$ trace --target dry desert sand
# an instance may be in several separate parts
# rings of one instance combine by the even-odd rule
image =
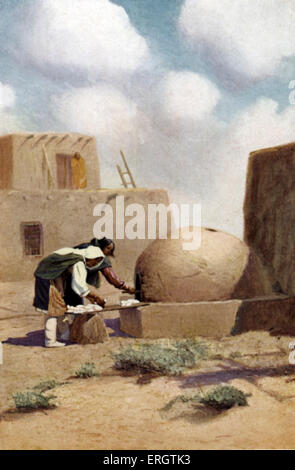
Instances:
[[[118,324],[118,312],[109,312],[106,321],[110,334],[108,343],[82,346],[73,344],[60,349],[47,349],[43,347],[43,318],[31,308],[33,283],[0,283],[0,339],[3,343],[3,363],[0,368],[0,449],[101,449],[105,450],[156,449],[295,449],[295,435],[292,424],[295,418],[295,367],[288,364],[288,345],[293,338],[285,336],[271,336],[266,332],[251,332],[218,340],[210,338],[203,338],[209,349],[209,358],[201,361],[195,369],[188,369],[183,375],[176,377],[158,376],[143,384],[138,383],[138,375],[122,375],[112,367],[113,363],[110,353],[124,346],[148,341],[129,337],[119,332]],[[236,407],[218,414],[202,415],[189,405],[175,405],[169,412],[161,410],[170,400],[181,394],[191,394],[206,390],[221,383],[231,384],[250,394],[248,407]],[[50,391],[56,396],[57,408],[20,414],[13,409],[12,393],[29,389],[45,379],[55,379],[67,383]],[[73,378],[74,371],[87,361],[93,361],[102,375],[88,379]],[[167,339],[157,341],[165,343]]]

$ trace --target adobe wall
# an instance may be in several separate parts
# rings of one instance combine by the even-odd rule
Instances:
[[[120,330],[134,337],[156,339],[165,337],[174,338],[187,338],[199,336],[220,338],[231,335],[239,334],[249,331],[269,331],[272,335],[275,331],[281,334],[294,334],[295,328],[295,318],[294,314],[295,298],[284,296],[269,296],[260,298],[239,300],[169,303],[152,303],[134,308],[120,309]]]
[[[1,228],[0,233],[0,245],[1,249],[0,264],[0,281],[15,281],[32,279],[33,273],[39,261],[54,250],[67,246],[73,246],[82,242],[89,241],[93,236],[93,224],[100,218],[93,216],[93,209],[98,204],[110,204],[113,208],[115,214],[115,206],[116,196],[125,196],[125,207],[132,203],[140,203],[146,208],[148,203],[160,204],[159,203],[169,204],[167,192],[163,190],[135,189],[108,189],[95,191],[75,191],[67,190],[45,191],[20,191],[4,190],[0,191]],[[116,243],[116,256],[113,261],[113,265],[122,279],[133,283],[134,269],[137,258],[147,245],[153,241],[147,239],[137,240],[116,240],[114,230],[114,239]],[[44,256],[25,256],[23,247],[21,226],[22,222],[41,222],[44,230]]]
[[[18,190],[47,189],[57,189],[57,171],[56,154],[58,153],[71,155],[78,151],[85,160],[87,181],[87,189],[100,189],[100,176],[99,163],[97,155],[95,138],[80,134],[51,133],[33,134],[25,133],[23,134],[13,134],[6,136],[0,137],[0,160],[1,168],[0,189],[4,189],[9,188]],[[48,174],[48,165],[43,149],[44,147],[51,171],[52,179]]]
[[[283,291],[290,295],[295,294],[295,170],[295,143],[262,150],[251,153],[249,158],[245,200],[244,205],[244,238],[246,242],[258,255],[271,278],[273,284],[279,283]]]

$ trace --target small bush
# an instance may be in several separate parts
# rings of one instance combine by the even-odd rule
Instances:
[[[165,375],[179,375],[185,367],[193,367],[198,359],[205,356],[206,352],[206,347],[201,343],[190,340],[176,342],[176,343],[170,347],[165,347],[159,344],[143,344],[137,349],[130,347],[117,353],[113,353],[114,363],[114,367],[118,369],[129,370],[136,370],[142,372],[158,372]]]
[[[54,404],[50,403],[52,399],[57,398],[53,395],[46,396],[41,392],[39,393],[35,392],[30,391],[26,392],[19,392],[13,395],[14,400],[16,408],[21,410],[40,409],[46,409],[54,407]]]
[[[86,363],[81,365],[79,369],[75,372],[75,376],[79,378],[88,378],[96,376],[99,376],[99,372],[97,371],[94,363],[92,362],[88,362]]]
[[[210,391],[205,395],[196,394],[190,395],[179,395],[173,399],[168,402],[161,410],[166,412],[170,410],[175,404],[180,403],[189,403],[196,406],[200,405],[204,405],[208,407],[213,408],[217,411],[225,410],[233,407],[234,406],[248,406],[247,399],[251,394],[246,394],[232,386],[226,385],[224,386],[219,386]]]
[[[33,387],[33,389],[42,393],[49,390],[53,389],[64,384],[64,382],[58,382],[53,379],[51,380],[43,381]]]
[[[201,360],[207,357],[207,348],[206,344],[200,341],[191,339],[187,339],[185,340],[177,341],[174,343],[174,347],[181,353],[179,354],[184,354],[184,351],[188,351],[189,353],[193,354],[194,358],[194,361],[199,360]]]
[[[247,398],[252,394],[246,394],[235,387],[228,385],[221,385],[210,391],[205,395],[201,398],[200,402],[208,406],[210,406],[218,410],[228,409],[236,405],[239,406],[248,406]]]

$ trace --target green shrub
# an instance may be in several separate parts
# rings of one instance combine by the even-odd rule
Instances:
[[[139,346],[138,348],[130,347],[117,353],[113,353],[114,363],[114,367],[118,369],[129,370],[136,370],[142,372],[158,372],[165,375],[177,375],[181,374],[182,370],[187,367],[192,367],[196,364],[196,360],[204,357],[206,353],[206,347],[201,343],[192,340],[176,341],[170,348],[159,344],[144,344]]]
[[[174,342],[174,347],[182,354],[183,354],[185,350],[194,355],[194,360],[201,360],[207,357],[207,348],[206,344],[198,340],[188,339],[184,340]]]
[[[211,390],[205,395],[196,394],[190,395],[180,395],[171,400],[163,407],[162,411],[169,411],[175,404],[180,403],[190,403],[194,405],[198,405],[201,404],[213,408],[218,411],[226,410],[235,406],[248,406],[247,397],[251,396],[251,394],[246,394],[235,387],[229,385],[221,386],[221,385]]]
[[[41,393],[55,388],[64,384],[64,382],[59,382],[54,379],[51,380],[43,381],[33,387],[33,391],[34,390],[41,392]]]
[[[247,397],[251,396],[251,394],[246,394],[242,391],[233,386],[227,385],[221,385],[210,391],[205,395],[201,398],[200,402],[208,406],[210,406],[218,410],[228,409],[236,405],[239,406],[248,406]]]
[[[75,372],[75,376],[81,378],[88,378],[96,376],[99,376],[99,372],[97,371],[94,363],[92,362],[88,362],[86,363],[81,365],[79,369]]]
[[[16,408],[21,410],[38,409],[47,409],[55,406],[51,402],[52,399],[57,398],[53,395],[46,396],[41,392],[35,392],[29,391],[27,392],[19,392],[13,395],[14,400]]]

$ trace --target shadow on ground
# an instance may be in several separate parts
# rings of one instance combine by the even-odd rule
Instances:
[[[282,365],[277,367],[254,367],[252,368],[240,367],[229,369],[196,374],[178,378],[178,380],[183,381],[179,388],[188,388],[201,386],[212,385],[229,382],[235,379],[255,380],[256,378],[269,376],[268,377],[290,376],[295,374],[295,366],[291,365]]]
[[[227,410],[217,410],[212,407],[207,406],[200,404],[192,404],[188,402],[184,403],[179,401],[167,406],[160,410],[160,414],[162,418],[169,420],[185,419],[192,424],[198,423],[196,424],[205,423],[211,421],[223,415]]]
[[[108,335],[111,337],[127,337],[132,338],[132,336],[128,334],[121,331],[120,328],[120,319],[119,318],[115,318],[111,319],[104,319],[106,327],[110,328],[114,331]]]
[[[25,337],[9,338],[6,340],[2,341],[3,344],[9,344],[19,346],[44,346],[44,329],[40,329],[42,330],[38,330],[27,333]]]
[[[9,344],[17,346],[28,346],[32,347],[35,346],[39,346],[44,347],[44,329],[28,332],[25,337],[9,338],[1,342],[4,344]],[[105,319],[106,328],[107,327],[111,328],[114,331],[108,335],[111,337],[133,337],[119,330],[119,318],[114,319]],[[75,344],[70,342],[66,342],[66,345]]]

